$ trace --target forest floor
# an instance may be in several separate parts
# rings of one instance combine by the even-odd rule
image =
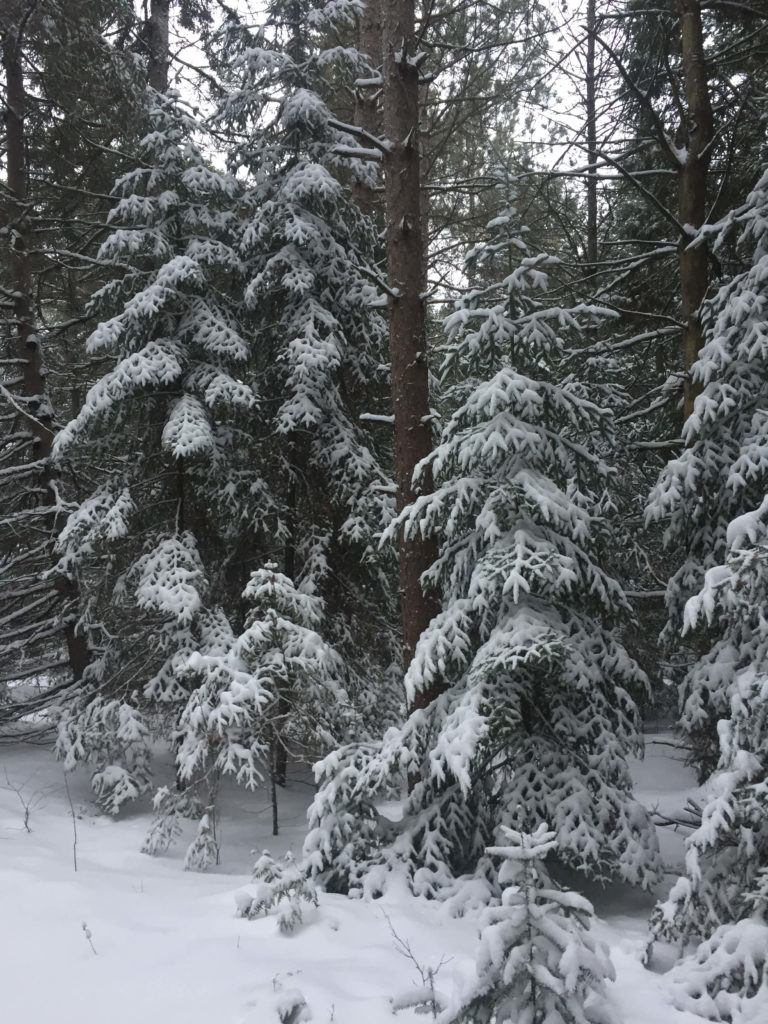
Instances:
[[[167,855],[152,858],[138,852],[152,816],[149,800],[112,819],[96,811],[85,771],[66,776],[46,747],[14,741],[0,744],[0,1018],[8,1024],[278,1024],[277,1006],[293,990],[301,991],[315,1024],[387,1024],[428,1019],[410,1010],[393,1015],[389,1000],[423,984],[418,971],[436,970],[436,988],[449,996],[473,970],[478,921],[473,914],[455,920],[437,903],[418,900],[403,891],[370,903],[321,892],[319,907],[305,914],[305,924],[292,936],[278,933],[274,916],[249,921],[236,916],[235,894],[248,889],[255,852],[268,847],[274,855],[300,850],[312,788],[309,776],[295,777],[281,796],[281,831],[276,839],[271,834],[271,812],[265,792],[224,791],[221,809],[221,863],[204,874],[183,871],[183,857],[195,825]],[[614,1024],[701,1024],[702,1018],[672,1008],[664,969],[670,962],[669,950],[654,958],[654,970],[642,966],[647,917],[654,899],[632,889],[587,890],[597,912],[596,933],[610,948],[618,979],[609,986]],[[696,787],[669,735],[648,735],[646,759],[634,766],[638,797],[667,815],[681,809]],[[661,842],[669,871],[681,862],[682,836],[664,828]]]

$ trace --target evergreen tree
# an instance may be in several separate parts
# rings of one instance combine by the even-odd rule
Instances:
[[[415,891],[436,896],[460,872],[477,870],[484,848],[501,825],[525,829],[546,818],[552,821],[562,858],[598,879],[615,875],[647,887],[658,877],[657,845],[646,811],[632,799],[626,756],[640,750],[636,708],[626,689],[643,687],[643,675],[618,642],[611,625],[626,606],[620,587],[599,567],[600,552],[610,540],[604,490],[611,473],[595,449],[610,415],[590,401],[587,389],[568,376],[556,383],[565,333],[578,330],[577,312],[550,307],[534,293],[546,287],[547,256],[524,256],[504,280],[471,291],[446,320],[448,339],[444,378],[453,383],[447,397],[455,409],[429,462],[435,477],[435,493],[419,498],[398,517],[405,530],[437,537],[440,553],[426,576],[443,592],[443,609],[423,634],[406,677],[409,701],[440,678],[446,691],[373,748],[354,747],[331,756],[318,770],[322,786],[311,812],[313,826],[305,846],[313,869],[327,873],[332,884],[364,883],[374,891],[382,885],[382,870],[405,870]],[[514,235],[512,214],[496,220],[497,239],[474,255],[489,267],[525,247]],[[410,790],[401,824],[383,823],[374,806],[375,795],[407,778]]]
[[[244,502],[244,496],[259,493],[257,472],[249,468],[244,443],[255,392],[241,377],[250,348],[236,330],[231,289],[239,262],[228,236],[238,186],[232,177],[210,170],[193,141],[194,121],[169,97],[155,96],[151,130],[142,143],[142,163],[116,182],[111,234],[101,247],[99,260],[114,267],[117,276],[94,295],[91,308],[103,319],[88,340],[88,349],[114,359],[114,367],[90,389],[80,413],[57,435],[55,453],[60,462],[66,459],[94,489],[72,512],[59,538],[59,571],[77,579],[83,599],[82,618],[94,656],[80,688],[63,709],[58,748],[70,768],[78,759],[95,761],[100,798],[111,810],[148,786],[146,743],[142,746],[142,776],[135,773],[136,751],[126,743],[122,721],[128,714],[146,740],[151,730],[145,714],[150,704],[169,710],[187,695],[177,673],[192,651],[218,645],[232,554],[239,540],[240,519],[258,501]],[[115,790],[118,768],[134,778]]]
[[[276,2],[267,5],[263,24],[255,31],[234,20],[225,25],[219,41],[232,77],[216,123],[232,140],[229,169],[247,183],[240,209],[238,250],[245,270],[244,328],[253,339],[253,370],[264,398],[256,431],[258,458],[276,511],[264,525],[266,551],[301,588],[325,600],[323,635],[342,652],[348,667],[350,695],[363,710],[392,714],[380,683],[397,657],[391,556],[378,550],[377,537],[394,513],[393,486],[385,467],[391,459],[391,445],[376,423],[387,416],[386,322],[380,314],[375,227],[350,201],[341,180],[368,173],[355,139],[338,126],[327,105],[331,81],[342,81],[362,65],[353,49],[323,46],[325,39],[348,30],[357,8],[354,3]]]
[[[344,8],[308,12],[305,24],[291,5],[275,5],[265,26],[254,35],[235,20],[223,29],[235,77],[215,123],[232,140],[229,174],[209,168],[194,140],[203,131],[172,94],[155,98],[152,130],[143,141],[143,165],[117,181],[112,233],[99,254],[119,275],[94,296],[93,308],[105,317],[89,340],[89,348],[111,354],[117,364],[89,393],[82,410],[58,437],[57,455],[85,468],[100,462],[101,477],[70,517],[60,540],[60,571],[78,576],[89,599],[83,616],[97,657],[62,718],[58,748],[69,764],[95,758],[102,802],[117,809],[102,780],[121,781],[117,791],[127,797],[146,788],[146,771],[136,772],[137,749],[121,751],[120,717],[130,712],[147,736],[158,729],[177,746],[180,781],[211,781],[223,769],[254,785],[264,732],[261,719],[239,712],[231,747],[219,736],[223,760],[211,752],[218,721],[201,720],[201,707],[213,713],[225,682],[213,662],[240,657],[250,617],[248,579],[260,562],[275,559],[312,613],[312,623],[345,661],[334,666],[356,703],[378,712],[371,691],[394,656],[387,610],[392,595],[385,560],[373,540],[392,515],[391,488],[361,418],[383,377],[383,327],[367,258],[374,239],[369,223],[350,205],[335,174],[358,161],[338,154],[350,140],[336,128],[319,94],[311,90],[330,58],[301,33],[320,34]],[[286,681],[271,718],[272,781],[284,782],[286,750],[319,752],[332,733],[295,720],[307,710]],[[160,799],[159,815],[177,815],[180,799]],[[328,713],[344,716],[347,698],[342,686]],[[247,765],[227,760],[236,748],[245,754]],[[160,826],[160,846],[175,829]],[[189,666],[208,667],[197,677]]]
[[[344,662],[316,631],[323,621],[322,600],[298,590],[273,562],[252,574],[243,595],[250,608],[243,632],[222,651],[192,654],[186,665],[193,680],[190,697],[178,720],[179,747],[177,757],[181,779],[188,782],[210,774],[231,774],[247,788],[255,788],[267,778],[271,782],[273,809],[273,835],[279,831],[275,784],[286,784],[280,770],[289,752],[292,758],[310,760],[342,741],[355,719],[343,684]]]
[[[451,1008],[436,1018],[442,1024],[603,1024],[610,1019],[605,1002],[604,982],[616,976],[606,950],[588,934],[593,911],[589,902],[578,894],[560,889],[549,879],[543,860],[558,847],[555,834],[542,824],[528,835],[504,827],[505,845],[487,848],[488,855],[503,858],[498,876],[502,891],[500,905],[487,908],[480,918],[480,941],[477,954],[477,980],[467,993],[462,994],[460,1009]]]
[[[729,243],[733,231],[739,232],[742,267],[701,310],[707,343],[693,372],[703,393],[684,429],[685,451],[665,467],[650,498],[648,516],[666,522],[665,542],[685,552],[683,564],[670,581],[667,598],[671,631],[686,627],[701,655],[692,665],[681,690],[681,726],[693,745],[693,756],[703,779],[714,769],[720,756],[715,721],[729,715],[731,685],[735,674],[759,657],[754,648],[760,636],[737,617],[716,616],[714,642],[710,644],[706,629],[697,628],[713,612],[712,599],[697,614],[685,617],[686,601],[701,591],[709,571],[725,564],[729,554],[728,531],[733,520],[760,507],[767,489],[768,459],[765,448],[765,331],[768,180],[764,174],[744,205],[706,233],[716,236],[716,248]]]
[[[131,4],[98,2],[86,5],[60,0],[43,5],[27,0],[13,0],[0,11],[1,97],[5,112],[2,144],[4,177],[0,218],[0,451],[3,496],[0,527],[0,685],[31,680],[32,690],[14,684],[10,700],[0,710],[0,720],[12,720],[45,707],[57,692],[79,678],[88,659],[87,645],[77,627],[76,595],[67,579],[53,575],[53,542],[64,518],[63,489],[48,458],[59,418],[78,402],[81,378],[78,364],[83,332],[83,298],[89,278],[99,280],[101,270],[90,252],[93,240],[102,230],[107,204],[104,194],[124,158],[123,144],[130,138],[139,96],[136,68],[125,47],[132,23]],[[94,76],[89,88],[82,87],[87,72]]]
[[[766,443],[768,336],[765,323],[768,304],[768,173],[763,175],[744,205],[713,230],[723,242],[735,227],[748,264],[705,305],[702,314],[706,343],[693,372],[702,390],[686,428],[686,451],[666,467],[655,492],[650,514],[668,517],[668,541],[686,545],[687,559],[669,588],[670,608],[687,633],[696,632],[700,655],[685,679],[681,723],[704,767],[715,768],[708,783],[701,822],[687,840],[686,871],[653,916],[654,936],[704,942],[695,956],[700,965],[694,973],[720,1010],[731,998],[751,998],[762,974],[768,941],[765,880],[768,869],[768,830],[765,819],[765,792],[768,775],[768,722],[765,711],[768,694],[768,639],[766,572],[768,561],[768,454]],[[762,968],[755,967],[754,941],[762,933]]]

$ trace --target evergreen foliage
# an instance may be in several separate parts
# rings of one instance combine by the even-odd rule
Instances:
[[[444,593],[443,609],[422,636],[406,676],[408,699],[439,677],[449,685],[444,694],[384,736],[378,748],[356,747],[332,755],[317,768],[321,789],[314,803],[306,848],[313,870],[327,873],[332,884],[359,884],[377,892],[386,872],[402,864],[416,893],[444,896],[453,876],[487,867],[481,854],[501,826],[526,828],[547,817],[553,824],[563,859],[597,879],[617,875],[636,884],[650,886],[658,875],[656,840],[645,810],[632,799],[626,756],[639,750],[636,708],[626,689],[643,685],[642,673],[622,648],[610,626],[626,606],[620,587],[599,566],[601,547],[610,541],[604,491],[612,473],[597,453],[597,439],[608,427],[608,413],[591,402],[586,388],[571,378],[555,384],[565,331],[579,330],[577,316],[597,311],[551,308],[534,293],[545,289],[548,257],[522,255],[518,266],[501,281],[472,291],[446,320],[448,342],[444,378],[455,382],[445,398],[455,409],[430,460],[436,489],[404,510],[397,523],[406,530],[436,536],[440,554],[426,576]],[[377,795],[409,778],[410,784],[402,823],[384,823],[372,805]],[[511,215],[495,222],[496,239],[475,258],[489,263],[525,246],[511,234]]]
[[[253,880],[257,885],[255,896],[245,890],[236,896],[238,916],[253,919],[277,909],[278,930],[283,934],[293,934],[303,921],[303,905],[318,906],[318,899],[315,887],[300,866],[288,852],[282,862],[275,861],[268,851],[264,851],[254,866]]]
[[[597,12],[604,110],[586,126],[588,167],[522,186],[560,260],[529,249],[498,163],[537,164],[517,141],[525,107],[542,99],[552,9],[511,0],[494,5],[425,4],[412,39],[387,40],[382,73],[351,46],[361,0],[268,0],[253,26],[233,7],[188,0],[170,6],[185,33],[198,32],[211,68],[206,119],[176,93],[145,90],[145,80],[167,81],[173,55],[153,33],[170,5],[153,3],[142,24],[129,3],[15,0],[0,11],[5,118],[0,253],[0,724],[56,708],[57,748],[66,769],[88,763],[97,805],[111,815],[152,789],[153,746],[161,739],[173,750],[177,785],[159,788],[144,853],[163,853],[196,821],[184,867],[201,871],[219,862],[216,797],[222,775],[249,789],[269,783],[277,832],[277,787],[287,784],[287,762],[320,760],[302,865],[261,857],[238,912],[248,918],[276,909],[280,931],[291,933],[317,898],[315,884],[372,897],[400,884],[457,912],[482,908],[477,982],[450,1008],[431,982],[396,1005],[423,1008],[445,1024],[585,1024],[606,1019],[603,984],[613,969],[588,933],[591,905],[549,881],[547,856],[590,878],[653,886],[661,872],[650,815],[632,796],[628,759],[642,752],[637,705],[648,697],[647,679],[621,641],[633,613],[620,581],[632,581],[628,518],[653,459],[665,464],[649,502],[639,599],[652,598],[679,558],[667,590],[671,660],[689,659],[680,693],[682,729],[705,787],[701,819],[687,840],[685,871],[652,915],[652,938],[697,947],[672,973],[676,1004],[720,1021],[763,1022],[768,983],[768,171],[741,203],[745,177],[765,162],[765,14],[754,5],[634,2]],[[431,359],[422,313],[458,293],[442,327],[439,382],[429,416],[425,385],[410,431],[440,438],[416,471],[413,502],[396,514],[391,422],[401,423],[408,388],[393,406],[386,317],[413,305],[411,368]],[[396,194],[395,153],[423,172],[428,198],[388,225],[389,241],[429,238],[443,292],[423,294],[420,272],[386,285],[376,224],[377,160]],[[437,552],[421,583],[441,604],[406,666],[401,665],[393,553],[401,540]],[[386,141],[375,137],[377,95],[399,79],[410,84],[412,129]],[[281,1020],[308,1017],[304,996],[290,990],[274,1002]],[[490,210],[489,237],[472,247],[462,272],[455,254]],[[350,96],[366,96],[368,126],[347,124]],[[592,190],[585,223],[579,189],[599,181],[601,231]],[[681,30],[684,14],[705,28],[695,47]],[[402,816],[388,817],[388,799],[402,801]],[[370,219],[349,199],[364,192]],[[88,648],[75,667],[72,640]],[[668,554],[654,547],[663,524]],[[656,621],[642,604],[646,635]]]
[[[206,808],[199,822],[196,835],[186,852],[183,869],[203,871],[219,862],[219,845],[215,832],[215,810],[213,806]]]
[[[243,632],[221,651],[205,654],[197,651],[189,658],[186,669],[195,679],[188,702],[179,716],[177,762],[181,779],[187,782],[210,773],[232,774],[240,784],[252,789],[276,772],[281,748],[293,758],[311,758],[339,743],[355,718],[343,686],[344,662],[314,629],[322,621],[322,601],[299,590],[270,563],[263,569],[254,572],[243,594],[250,607]]]
[[[666,544],[680,546],[687,557],[668,585],[670,628],[692,630],[710,617],[718,577],[732,547],[727,534],[735,519],[760,507],[768,487],[768,456],[765,443],[766,392],[765,371],[767,356],[765,327],[766,283],[768,272],[768,177],[763,175],[743,206],[705,234],[715,234],[715,243],[725,244],[737,230],[744,269],[728,280],[701,310],[707,342],[692,373],[704,390],[684,429],[685,452],[667,464],[650,499],[649,516],[666,520]],[[728,713],[730,689],[734,674],[761,657],[761,631],[754,632],[747,621],[741,634],[738,619],[729,615],[726,630],[716,630],[716,642],[709,646],[705,635],[699,638],[700,657],[689,671],[682,693],[682,727],[692,740],[702,778],[717,764],[718,748],[714,722]],[[685,615],[686,601],[705,587],[709,596],[697,614]]]
[[[10,2],[0,11],[0,102],[4,108],[2,148],[3,179],[0,203],[0,637],[0,721],[8,722],[42,710],[79,675],[85,657],[73,630],[78,617],[76,595],[66,581],[53,575],[53,543],[63,520],[62,486],[49,461],[50,443],[58,421],[76,411],[82,384],[80,360],[84,329],[83,296],[103,279],[92,248],[107,211],[109,185],[125,161],[142,101],[139,75],[125,43],[133,22],[132,6],[127,2],[82,4],[67,0],[46,3]],[[91,75],[91,87],[84,91],[78,83]]]
[[[768,775],[768,636],[766,574],[768,563],[768,462],[766,444],[768,338],[765,321],[768,295],[768,177],[764,174],[744,205],[718,227],[722,239],[733,226],[740,230],[740,246],[750,262],[706,304],[703,313],[707,342],[693,371],[703,388],[686,428],[687,449],[666,468],[657,487],[652,513],[669,516],[668,536],[677,541],[685,537],[689,556],[670,586],[670,602],[688,632],[697,630],[702,654],[689,671],[682,694],[682,727],[692,739],[704,769],[717,763],[706,789],[701,822],[687,841],[686,871],[654,914],[654,936],[703,942],[696,955],[693,976],[701,981],[699,998],[707,1001],[707,1013],[716,1011],[728,1020],[740,999],[751,1000],[760,987],[768,938],[765,895],[768,849],[765,804]],[[717,754],[709,746],[716,728]]]
[[[593,913],[590,903],[578,894],[557,888],[549,878],[543,861],[557,848],[556,834],[544,824],[528,835],[504,827],[505,846],[487,848],[488,855],[503,858],[498,876],[502,891],[500,905],[488,907],[480,918],[480,940],[477,953],[477,980],[467,993],[462,994],[460,1008],[451,1007],[436,1017],[440,1024],[606,1024],[611,1019],[605,1000],[605,981],[616,977],[606,949],[588,933]]]
[[[763,897],[759,911],[753,916],[737,922],[722,925],[689,956],[684,959],[671,970],[673,1002],[681,1009],[691,1011],[713,1021],[728,1021],[734,1024],[760,1024],[768,1011],[768,926],[765,915],[766,903]]]
[[[111,233],[99,252],[116,276],[93,296],[92,310],[102,318],[87,345],[115,361],[56,440],[57,459],[80,469],[92,490],[73,510],[59,538],[59,571],[77,580],[85,599],[82,619],[94,656],[81,686],[63,709],[57,748],[68,766],[90,759],[101,781],[101,801],[112,811],[147,788],[146,748],[152,734],[174,740],[180,779],[196,784],[225,771],[254,786],[264,766],[279,783],[285,780],[285,751],[323,752],[344,734],[335,727],[350,711],[343,677],[356,704],[374,710],[369,686],[393,661],[389,567],[373,540],[392,515],[391,486],[360,414],[380,399],[385,334],[368,263],[375,236],[331,172],[356,162],[336,155],[345,135],[332,128],[329,111],[311,88],[336,51],[315,53],[293,6],[275,4],[266,27],[254,36],[235,21],[224,31],[235,75],[215,121],[233,137],[229,173],[211,168],[196,143],[204,130],[173,93],[152,97],[152,129],[142,141],[143,164],[117,181]],[[122,751],[113,708],[140,724],[141,739]],[[343,4],[306,16],[312,32],[328,31],[329,18],[350,15]],[[262,620],[248,608],[272,587],[274,602]],[[251,575],[272,557],[289,575]],[[266,29],[292,27],[283,49]],[[312,725],[298,721],[323,689]],[[165,845],[167,828],[158,823],[157,843]]]
[[[229,65],[230,89],[216,120],[231,140],[230,170],[247,183],[240,207],[238,251],[245,266],[244,325],[254,338],[254,372],[265,400],[260,411],[256,457],[264,471],[274,506],[264,523],[283,548],[281,563],[289,577],[326,600],[325,636],[343,652],[350,674],[350,688],[364,708],[380,702],[380,695],[369,692],[372,677],[382,675],[396,657],[390,556],[379,553],[375,539],[394,514],[392,485],[385,467],[391,455],[384,437],[375,438],[360,416],[387,412],[386,324],[378,309],[382,300],[375,286],[377,239],[372,223],[351,204],[339,177],[366,174],[366,164],[342,153],[355,147],[355,139],[336,127],[324,99],[330,74],[344,81],[364,65],[354,49],[322,45],[329,35],[348,30],[357,8],[355,3],[268,3],[263,25],[255,32],[234,21],[223,27],[220,44]]]
[[[100,259],[119,274],[93,296],[93,311],[103,318],[88,340],[88,350],[112,357],[114,367],[91,388],[79,413],[56,437],[54,457],[82,469],[94,489],[71,513],[58,539],[59,571],[76,580],[84,597],[80,629],[86,629],[93,657],[79,689],[64,708],[57,747],[67,766],[90,759],[99,773],[119,765],[122,740],[107,712],[115,704],[141,726],[144,747],[153,727],[147,716],[150,703],[167,710],[186,696],[178,671],[194,650],[220,646],[220,633],[227,628],[215,599],[210,601],[212,557],[238,542],[233,500],[248,473],[239,439],[245,436],[246,418],[256,400],[253,386],[240,378],[250,348],[236,330],[229,284],[237,259],[226,235],[238,186],[232,177],[211,171],[193,141],[194,121],[169,97],[155,97],[152,131],[142,141],[144,164],[117,180],[112,233],[100,249]],[[133,787],[122,786],[123,800],[145,790],[149,778],[133,774]],[[227,578],[226,556],[213,571]],[[97,462],[100,470],[97,480],[90,469]]]

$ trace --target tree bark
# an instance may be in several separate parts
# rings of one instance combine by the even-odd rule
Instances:
[[[368,58],[373,69],[380,69],[382,62],[382,31],[381,0],[365,0],[365,6],[358,18],[357,29],[357,49]],[[354,124],[372,134],[378,136],[381,130],[381,118],[379,106],[380,86],[356,86],[355,92]],[[376,191],[356,179],[352,186],[352,197],[357,206],[369,216],[373,216],[377,206],[379,195]]]
[[[710,151],[714,131],[712,110],[705,62],[700,0],[678,0],[684,88],[689,122],[687,128],[687,152],[679,173],[679,219],[684,228],[698,229],[704,222],[706,215],[706,193]],[[700,386],[690,379],[690,370],[703,344],[702,330],[698,312],[708,287],[708,258],[706,246],[688,247],[689,239],[684,237],[680,242],[679,257],[683,327],[683,359],[687,376],[684,383],[684,420],[691,415]]]
[[[408,60],[414,56],[414,3],[410,0],[389,0],[383,5],[384,45],[383,117],[385,133],[391,147],[385,162],[385,185],[387,252],[390,289],[390,355],[395,444],[395,470],[398,510],[431,488],[431,474],[423,474],[419,488],[413,486],[414,469],[432,450],[425,321],[424,293],[426,278],[420,181],[419,126],[419,76],[417,67]],[[420,575],[436,560],[436,543],[419,537],[408,539],[398,537],[400,590],[404,659],[406,665],[412,660],[419,637],[439,609],[437,596],[423,592]],[[439,684],[416,695],[410,710],[426,706],[442,689]]]
[[[149,56],[148,67],[148,80],[150,87],[162,94],[167,93],[169,82],[169,16],[170,0],[151,0],[149,21],[147,27],[147,44]]]

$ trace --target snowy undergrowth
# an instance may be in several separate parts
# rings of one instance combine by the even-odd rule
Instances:
[[[0,988],[4,1020],[40,1024],[136,1024],[276,1024],[301,997],[316,1024],[379,1024],[425,1020],[410,1009],[393,1016],[391,998],[424,987],[419,972],[438,969],[434,984],[449,1001],[465,990],[474,975],[478,916],[473,913],[461,919],[449,918],[440,906],[391,889],[385,899],[369,903],[320,892],[318,906],[306,905],[301,926],[291,935],[280,935],[275,911],[251,920],[237,915],[244,893],[258,894],[250,873],[258,852],[267,846],[275,857],[300,849],[311,790],[305,777],[295,777],[283,795],[281,836],[270,836],[271,812],[263,792],[248,794],[233,788],[223,791],[220,823],[221,863],[205,874],[183,872],[184,840],[192,837],[196,823],[185,822],[186,835],[166,856],[149,857],[138,852],[152,815],[149,801],[115,820],[96,812],[85,772],[68,775],[69,796],[60,766],[43,747],[5,743],[0,748]],[[701,1024],[703,1017],[674,1009],[669,978],[641,966],[649,902],[624,889],[622,897],[592,891],[588,894],[602,919],[595,923],[594,935],[609,946],[617,977],[606,985],[612,1024]],[[662,746],[653,746],[637,774],[639,795],[669,811],[685,802],[690,778]],[[70,806],[75,810],[77,872],[73,862],[74,831]],[[680,856],[670,845],[666,855]],[[406,944],[414,959],[402,954]],[[30,809],[25,828],[25,802]]]

